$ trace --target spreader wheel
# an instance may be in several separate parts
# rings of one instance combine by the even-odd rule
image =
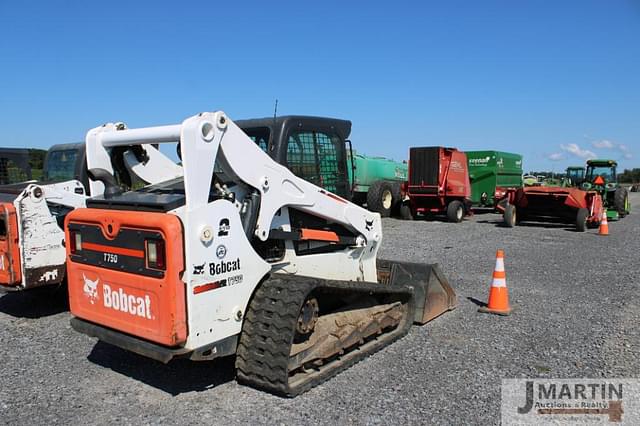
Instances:
[[[406,220],[413,220],[413,216],[409,203],[402,203],[400,207],[400,215],[401,219]]]
[[[507,204],[505,207],[503,215],[503,219],[505,226],[512,228],[512,227],[516,226],[517,220],[517,216],[516,207],[512,204]]]
[[[447,207],[447,217],[450,222],[458,223],[461,222],[464,216],[464,208],[463,203],[457,200],[452,200]]]
[[[585,208],[580,208],[577,213],[576,218],[576,230],[579,232],[583,232],[586,230],[587,226],[587,219],[589,215],[589,210]]]

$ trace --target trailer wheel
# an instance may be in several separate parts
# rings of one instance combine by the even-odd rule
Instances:
[[[402,195],[401,186],[400,182],[391,182],[392,190],[392,201],[391,216],[397,217],[400,213],[400,209],[402,204]]]
[[[458,223],[461,222],[464,216],[464,207],[461,201],[453,200],[448,204],[447,209],[447,217],[450,222]]]
[[[503,217],[504,225],[510,228],[516,226],[518,220],[517,217],[516,207],[512,204],[507,204],[504,209]]]
[[[383,217],[389,217],[393,203],[393,191],[392,187],[388,182],[380,181],[375,181],[370,187],[367,193],[367,207],[370,211],[377,212]]]
[[[620,217],[624,217],[628,212],[628,193],[625,188],[619,187],[621,188],[616,189],[614,196],[614,206]]]
[[[413,220],[413,216],[409,203],[402,203],[400,207],[400,215],[401,219],[406,220]]]
[[[586,230],[587,226],[587,219],[589,215],[589,210],[586,208],[580,208],[577,213],[576,218],[576,230],[579,232],[583,232]]]

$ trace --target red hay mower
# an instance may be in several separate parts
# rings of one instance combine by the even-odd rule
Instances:
[[[596,191],[585,191],[577,188],[549,187],[526,187],[507,191],[506,195],[498,204],[497,209],[503,213],[504,224],[508,227],[512,227],[524,221],[560,221],[566,223],[575,223],[577,231],[582,232],[589,227],[599,227],[603,212],[603,203],[600,194]]]

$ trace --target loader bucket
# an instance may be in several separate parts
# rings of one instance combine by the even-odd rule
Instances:
[[[378,260],[377,264],[380,281],[392,285],[409,286],[413,287],[416,306],[414,319],[414,323],[422,325],[457,306],[457,298],[454,290],[442,272],[438,264],[424,264],[392,261]]]

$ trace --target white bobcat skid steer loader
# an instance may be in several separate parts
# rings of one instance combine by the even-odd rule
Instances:
[[[0,288],[8,291],[23,290],[48,285],[60,284],[66,276],[65,259],[64,218],[69,211],[85,205],[88,182],[87,171],[87,160],[113,171],[113,164],[118,170],[123,184],[130,184],[132,179],[139,179],[149,182],[156,182],[181,175],[181,168],[161,155],[151,146],[122,147],[115,150],[102,150],[103,157],[92,155],[85,160],[85,143],[54,145],[47,153],[44,167],[43,182],[32,181],[0,186]],[[93,195],[102,193],[104,187],[98,182],[92,182],[90,191]]]
[[[181,125],[117,131],[105,127],[90,131],[87,138],[88,153],[107,145],[179,141],[185,176],[135,191],[107,194],[87,200],[87,207],[74,210],[66,217],[67,265],[72,326],[78,331],[165,363],[178,356],[201,360],[236,354],[237,377],[241,382],[289,397],[301,393],[405,334],[413,322],[423,323],[456,306],[456,295],[436,265],[409,264],[375,260],[382,237],[380,217],[298,177],[269,157],[222,112],[200,114],[184,121]]]

